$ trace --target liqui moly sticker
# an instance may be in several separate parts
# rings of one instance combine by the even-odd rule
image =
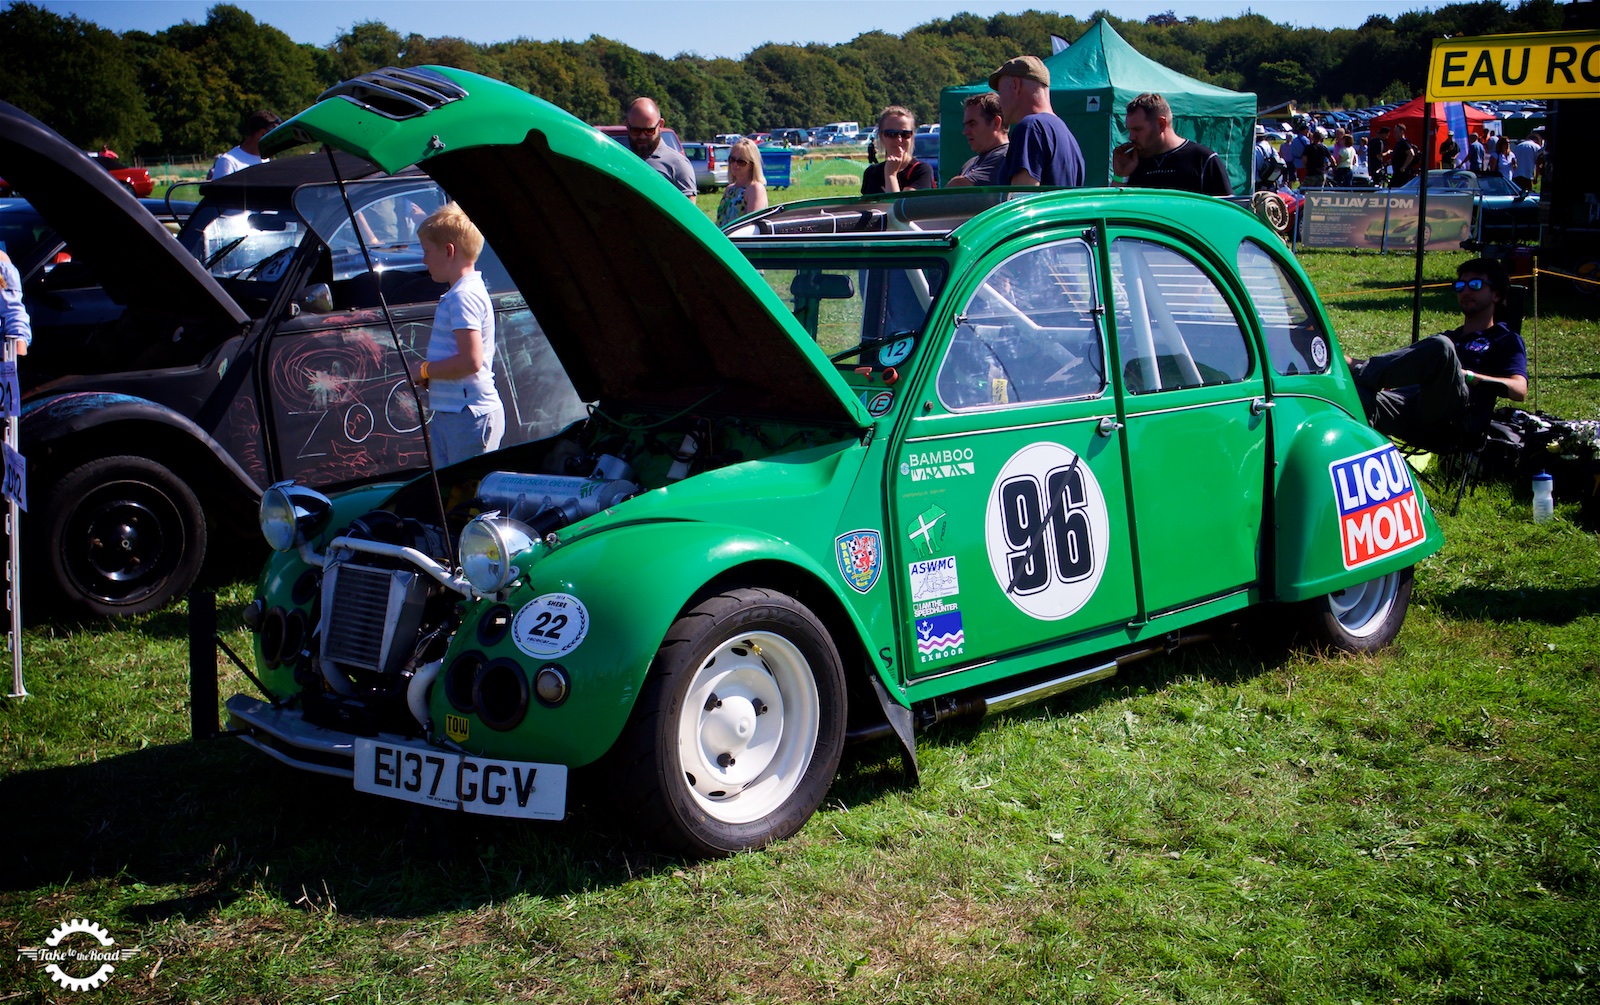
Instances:
[[[1330,463],[1330,473],[1340,516],[1339,526],[1344,567],[1353,569],[1419,545],[1425,540],[1419,501],[1414,488],[1411,472],[1403,457],[1393,445],[1386,446]]]

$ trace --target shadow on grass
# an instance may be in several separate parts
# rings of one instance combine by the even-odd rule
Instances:
[[[1502,589],[1475,586],[1458,588],[1441,596],[1436,602],[1438,609],[1452,616],[1471,620],[1510,621],[1521,620],[1553,625],[1563,625],[1600,610],[1600,592],[1592,587],[1580,587],[1564,589]]]
[[[143,923],[196,917],[259,891],[288,904],[358,916],[419,916],[480,906],[522,892],[551,896],[609,886],[682,863],[652,852],[633,835],[598,832],[583,809],[559,824],[506,821],[421,808],[355,793],[347,780],[291,770],[237,741],[153,747],[87,764],[25,772],[0,779],[0,803],[28,821],[8,829],[7,869],[0,871],[0,893],[35,891],[111,879],[119,887],[177,887],[167,899],[126,908],[127,915]]]

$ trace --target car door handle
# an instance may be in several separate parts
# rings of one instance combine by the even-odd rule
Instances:
[[[1122,428],[1124,424],[1108,416],[1101,419],[1098,424],[1097,430],[1100,435],[1109,437],[1113,433]]]
[[[1275,402],[1269,401],[1263,398],[1256,398],[1251,403],[1250,409],[1253,416],[1259,416],[1269,409],[1275,407]]]

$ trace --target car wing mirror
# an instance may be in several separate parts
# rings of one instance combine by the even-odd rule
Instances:
[[[311,313],[322,314],[330,313],[334,310],[330,286],[326,283],[320,282],[306,286],[299,291],[295,298],[295,306]]]

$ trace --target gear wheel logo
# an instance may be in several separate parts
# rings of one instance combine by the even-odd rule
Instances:
[[[103,926],[78,917],[53,929],[43,948],[23,948],[18,957],[45,963],[45,970],[52,980],[66,990],[78,992],[96,989],[108,980],[115,971],[115,964],[131,958],[138,950],[132,949],[117,949],[114,940]],[[90,936],[99,945],[83,948],[63,944],[73,935]],[[96,963],[98,967],[86,976],[80,977],[68,972],[81,973]]]

